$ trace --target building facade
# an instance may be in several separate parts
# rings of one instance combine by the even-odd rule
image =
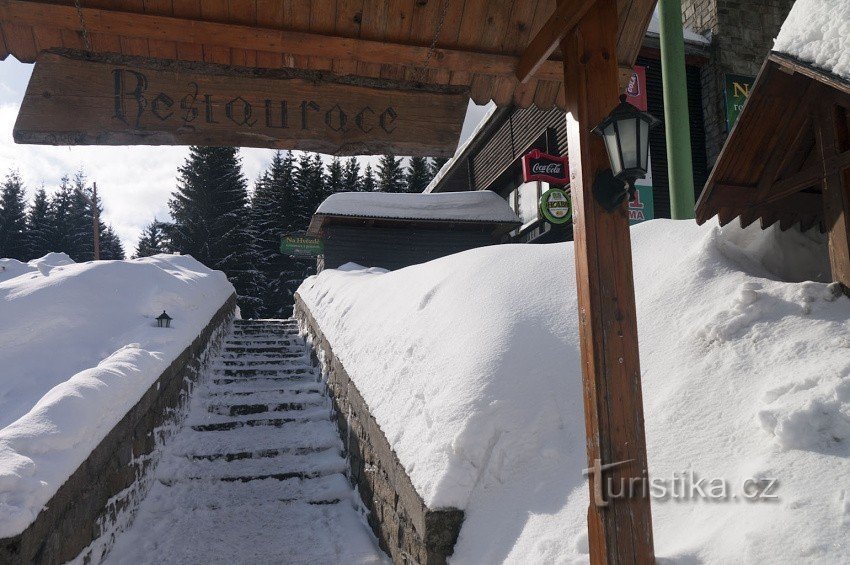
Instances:
[[[711,168],[746,98],[749,88],[772,45],[772,41],[793,4],[793,0],[683,0],[686,70],[695,195],[699,195],[709,175]],[[547,221],[538,210],[539,197],[550,187],[542,182],[523,183],[521,162],[523,155],[534,149],[565,157],[568,152],[564,112],[557,109],[542,110],[532,106],[528,108],[503,108],[492,111],[426,190],[430,192],[451,192],[473,190],[491,190],[504,197],[523,223],[509,234],[508,239],[514,242],[545,242],[571,240],[572,224],[554,225]],[[650,175],[639,183],[638,201],[630,204],[630,217],[634,223],[649,219],[670,217],[670,205],[666,139],[663,126],[650,131]],[[664,116],[658,21],[653,18],[635,66],[641,100],[631,100],[659,118]]]

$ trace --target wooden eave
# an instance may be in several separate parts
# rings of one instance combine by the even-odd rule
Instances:
[[[22,62],[33,62],[40,51],[59,48],[86,49],[80,20],[85,24],[92,52],[268,69],[293,68],[441,86],[449,85],[469,88],[471,99],[480,104],[493,100],[500,106],[510,105],[564,108],[562,54],[556,49],[525,84],[516,75],[525,50],[556,13],[556,0],[491,1],[487,0],[449,0],[435,51],[429,56],[431,42],[440,23],[444,3],[439,0],[289,0],[81,0],[81,15],[70,0],[43,1],[0,0],[0,61],[11,54]],[[618,0],[618,63],[622,69],[630,69],[638,53],[656,0]],[[569,0],[570,7],[558,12],[568,20],[585,7],[583,2]]]
[[[401,227],[409,229],[423,228],[430,229],[446,228],[451,229],[458,227],[471,230],[492,231],[497,234],[505,233],[520,226],[521,222],[515,222],[487,220],[430,219],[397,217],[380,217],[365,215],[321,214],[313,214],[307,231],[308,235],[320,237],[325,227],[331,224],[342,224],[375,227]]]
[[[850,166],[850,140],[839,140],[828,144],[823,141],[823,132],[833,128],[835,120],[846,120],[850,109],[850,83],[832,74],[782,54],[771,53],[760,70],[743,109],[720,154],[696,206],[696,220],[701,224],[717,215],[722,226],[739,217],[744,227],[758,220],[763,230],[777,222],[783,231],[798,223],[805,230],[817,225],[824,231],[822,192],[823,180],[832,172]]]

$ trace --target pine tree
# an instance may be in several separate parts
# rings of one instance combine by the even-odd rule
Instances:
[[[78,257],[79,243],[77,239],[77,231],[72,220],[72,209],[74,205],[74,190],[67,175],[61,177],[59,189],[50,197],[48,208],[48,217],[49,234],[47,245],[48,251],[64,252],[73,258]]]
[[[320,156],[316,154],[312,157],[307,153],[303,153],[299,159],[294,175],[297,189],[299,218],[297,229],[306,230],[312,216],[325,197],[323,166]]]
[[[10,171],[0,191],[0,257],[17,259],[22,261],[27,259],[29,254],[27,238],[26,211],[23,182],[19,174],[15,171]]]
[[[151,223],[146,226],[141,234],[134,254],[134,258],[147,257],[161,253],[166,253],[170,252],[170,247],[168,239],[166,225],[155,219]]]
[[[294,290],[288,282],[294,277],[295,267],[291,259],[280,253],[279,247],[282,235],[295,231],[301,227],[297,205],[294,174],[295,160],[290,151],[284,157],[280,152],[276,152],[269,167],[256,183],[251,208],[251,220],[257,243],[260,263],[265,275],[264,299],[260,314],[265,317],[288,317],[292,310]]]
[[[354,192],[360,190],[361,186],[359,175],[359,164],[356,157],[351,157],[346,160],[343,173],[343,190],[347,192]]]
[[[370,164],[367,164],[360,185],[360,190],[364,192],[375,192],[377,185],[376,180],[372,169]]]
[[[328,167],[328,172],[325,181],[325,192],[327,196],[344,190],[344,173],[342,165],[338,157],[333,157],[331,163]]]
[[[53,227],[50,222],[50,207],[45,189],[42,187],[36,193],[27,215],[27,227],[29,259],[38,258],[52,251],[51,244],[51,235],[53,232]]]
[[[107,225],[101,230],[100,241],[100,256],[101,260],[121,260],[125,259],[125,253],[120,239],[114,231],[111,225]]]
[[[432,179],[437,175],[446,162],[448,162],[449,158],[435,157],[431,159],[429,166],[430,168],[430,174]]]
[[[192,146],[185,164],[179,168],[178,187],[168,204],[174,223],[171,235],[175,250],[192,256],[211,268],[224,271],[236,289],[240,308],[244,317],[253,317],[260,306],[263,284],[262,273],[257,267],[257,255],[249,220],[247,183],[243,175],[237,148],[204,147]]]
[[[422,193],[429,183],[431,179],[428,162],[426,158],[422,157],[411,157],[405,175],[405,191],[409,193]]]
[[[397,158],[392,155],[382,155],[378,164],[377,187],[380,192],[402,192],[404,188],[404,172],[402,168],[402,160]]]

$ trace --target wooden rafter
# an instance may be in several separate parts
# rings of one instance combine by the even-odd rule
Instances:
[[[571,1],[559,3],[554,12],[527,46],[520,59],[516,72],[516,77],[520,82],[525,83],[545,64],[550,56],[558,47],[561,41],[577,24],[596,0],[571,0]]]
[[[197,44],[233,49],[286,54],[296,56],[341,59],[368,64],[420,67],[428,57],[429,46],[344,37],[310,32],[287,30],[148,14],[93,8],[83,8],[82,12],[89,32],[165,42]],[[67,30],[78,30],[80,20],[75,7],[18,0],[0,0],[0,21],[16,21],[19,25],[36,27],[48,25]],[[439,68],[452,72],[470,72],[499,76],[514,77],[520,58],[512,55],[456,49],[437,48],[432,56]],[[538,70],[534,78],[560,82],[562,78],[562,64],[556,61],[545,61]],[[3,24],[4,31],[8,31],[10,24]],[[37,52],[33,45],[32,56]]]

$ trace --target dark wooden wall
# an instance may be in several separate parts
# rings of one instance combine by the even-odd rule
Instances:
[[[368,267],[379,267],[391,270],[429,261],[441,257],[470,249],[494,244],[490,230],[451,229],[447,228],[439,229],[341,225],[330,225],[325,227],[323,239],[324,243],[324,268],[336,268],[350,261]]]

